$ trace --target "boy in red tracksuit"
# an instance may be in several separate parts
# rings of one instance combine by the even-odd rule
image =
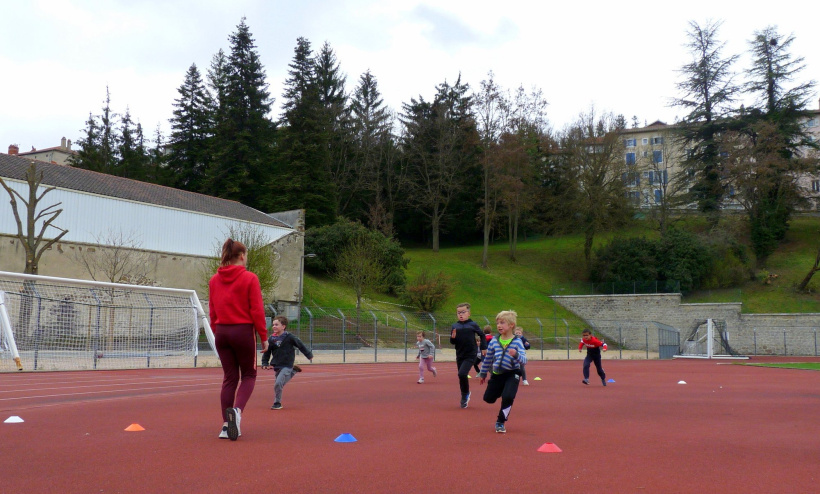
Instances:
[[[603,386],[607,386],[606,379],[606,375],[602,367],[601,360],[601,351],[607,351],[607,345],[592,335],[590,330],[586,329],[582,331],[582,340],[579,345],[578,350],[580,353],[585,346],[587,350],[587,356],[584,358],[583,373],[584,378],[582,384],[589,385],[589,372],[590,364],[594,362],[598,375],[601,379]]]

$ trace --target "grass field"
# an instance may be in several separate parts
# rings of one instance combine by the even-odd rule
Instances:
[[[788,363],[747,363],[742,365],[747,365],[763,367],[794,369],[814,370],[816,371],[820,370],[820,363],[816,362],[790,362]]]
[[[491,244],[488,269],[481,268],[482,245],[443,247],[437,254],[424,247],[406,248],[407,256],[410,260],[407,272],[408,279],[412,279],[424,269],[447,274],[454,281],[454,292],[441,311],[449,314],[457,302],[468,301],[473,304],[475,313],[491,314],[503,309],[515,309],[519,314],[573,318],[570,314],[551,302],[550,295],[569,292],[588,281],[583,253],[583,236],[575,234],[519,241],[516,262],[511,261],[508,254],[509,248],[505,242]],[[742,302],[744,313],[799,312],[820,312],[820,298],[815,291],[820,285],[820,275],[813,281],[814,293],[797,293],[794,289],[812,266],[820,243],[820,217],[801,217],[794,220],[785,240],[769,260],[766,269],[757,270],[757,279],[747,281],[740,287],[718,290],[705,290],[685,295],[685,302]],[[351,289],[334,280],[308,275],[304,281],[305,304],[324,307],[355,307],[355,297]],[[640,223],[627,230],[596,237],[596,248],[615,236],[655,236],[655,232]],[[400,302],[397,298],[382,294],[372,294],[367,296],[370,304],[387,307]],[[736,228],[743,223],[737,217],[727,220],[727,228]],[[687,225],[696,230],[703,227],[697,219]],[[762,278],[768,279],[770,283],[763,283]]]

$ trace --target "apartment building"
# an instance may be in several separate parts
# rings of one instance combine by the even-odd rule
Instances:
[[[675,137],[677,125],[657,121],[643,127],[627,129],[622,132],[624,147],[624,157],[628,170],[623,177],[627,187],[629,196],[635,204],[643,208],[649,208],[661,203],[665,198],[688,190],[690,181],[681,165],[688,151],[682,148]],[[820,211],[820,173],[807,173],[798,177],[798,184],[809,201],[806,210]],[[818,109],[809,111],[803,123],[805,130],[815,142],[820,142],[820,103]],[[735,193],[734,186],[729,184],[724,209],[740,209],[740,204],[734,199]],[[807,156],[812,151],[806,149]]]

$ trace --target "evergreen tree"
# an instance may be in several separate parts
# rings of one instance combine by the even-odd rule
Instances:
[[[142,181],[146,181],[146,170],[148,159],[145,147],[145,141],[141,125],[138,122],[135,126],[130,115],[130,109],[127,108],[125,114],[121,117],[120,135],[118,152],[120,159],[115,171],[115,175]]]
[[[220,197],[235,200],[258,209],[262,204],[262,187],[270,178],[274,132],[275,128],[269,118],[271,100],[265,80],[265,73],[248,27],[243,17],[235,32],[229,36],[231,51],[227,64],[224,99],[220,101],[224,113],[215,123],[212,152],[213,160],[208,171],[206,190]]]
[[[178,88],[179,98],[175,100],[173,114],[171,121],[171,134],[168,145],[168,167],[174,180],[173,186],[181,189],[198,192],[203,192],[206,171],[210,160],[209,150],[212,133],[212,110],[214,106],[206,89],[196,65],[192,64],[187,71],[183,84]]]
[[[773,26],[755,33],[750,45],[752,64],[746,89],[756,97],[756,104],[742,114],[733,141],[728,142],[724,152],[733,157],[732,178],[738,186],[742,202],[749,216],[752,244],[759,265],[764,265],[767,258],[773,252],[788,230],[791,215],[802,199],[796,177],[807,170],[810,164],[805,151],[819,147],[804,130],[802,123],[815,83],[814,81],[794,83],[797,76],[805,67],[803,57],[794,57],[789,51],[795,37],[780,35]]]
[[[348,216],[365,221],[373,228],[389,236],[393,234],[393,218],[395,206],[393,193],[396,175],[392,173],[394,169],[395,146],[391,130],[391,117],[381,96],[375,76],[369,70],[362,74],[352,96],[351,105],[351,129],[353,142],[352,159],[357,180],[349,192],[351,198],[356,198],[355,202],[345,211]]]
[[[472,112],[472,98],[468,95],[469,85],[462,83],[460,77],[453,86],[445,82],[437,86],[437,94],[432,102],[427,102],[421,97],[403,105],[402,122],[405,128],[402,144],[410,172],[408,195],[415,210],[427,218],[431,234],[433,251],[438,252],[440,245],[440,234],[444,226],[457,226],[457,221],[448,222],[447,217],[451,208],[461,199],[461,206],[470,202],[475,206],[475,193],[480,190],[479,173],[475,170],[478,145],[478,136]],[[473,222],[478,210],[473,209],[468,221]],[[475,185],[467,181],[471,176],[477,178]]]
[[[306,222],[312,227],[333,223],[336,204],[336,194],[328,168],[330,160],[330,142],[324,117],[324,111],[317,82],[315,59],[313,58],[310,42],[305,38],[299,37],[285,84],[283,108],[284,112],[281,119],[282,126],[278,142],[278,160],[276,172],[268,185],[276,192],[269,195],[266,204],[269,210],[306,209]]]
[[[319,100],[323,110],[321,116],[323,131],[328,137],[329,156],[326,165],[337,192],[335,214],[344,214],[355,196],[360,192],[361,182],[351,158],[351,129],[350,110],[348,106],[348,97],[345,92],[346,77],[341,72],[339,62],[329,43],[325,42],[315,58],[315,79],[318,89]]]
[[[706,213],[713,227],[717,224],[724,195],[724,185],[722,181],[722,160],[719,152],[720,138],[726,131],[729,123],[728,117],[739,88],[734,82],[732,68],[738,57],[734,55],[726,57],[721,53],[726,45],[717,38],[721,22],[708,22],[704,27],[690,21],[687,46],[693,59],[679,70],[685,79],[676,86],[684,94],[681,98],[674,100],[674,104],[690,111],[679,124],[681,147],[689,150],[683,165],[696,179],[692,188],[693,198],[702,212]]]
[[[89,114],[89,118],[86,123],[85,136],[78,141],[78,154],[71,158],[71,164],[76,167],[114,175],[119,159],[118,152],[118,136],[112,122],[117,115],[110,110],[110,92],[106,86],[106,95],[101,115],[96,116]]]

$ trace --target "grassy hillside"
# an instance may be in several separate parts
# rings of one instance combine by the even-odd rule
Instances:
[[[481,245],[445,248],[436,254],[425,248],[407,248],[409,280],[418,275],[424,267],[433,272],[443,271],[456,283],[454,293],[440,312],[450,314],[458,302],[469,301],[475,314],[492,315],[503,309],[514,309],[522,316],[547,318],[572,316],[553,304],[549,296],[586,280],[586,270],[582,252],[583,238],[579,235],[565,235],[518,243],[517,262],[509,261],[507,243],[491,244],[489,266],[486,270],[480,267],[482,249]],[[717,291],[705,291],[689,294],[685,301],[692,302],[742,301],[744,312],[764,313],[771,312],[820,312],[820,299],[817,294],[798,294],[793,289],[813,264],[820,242],[820,219],[806,217],[795,219],[785,241],[769,260],[767,270],[758,271],[758,280],[746,282],[742,287]],[[352,291],[334,280],[322,279],[307,275],[304,288],[306,304],[327,307],[355,307],[355,297]],[[400,301],[385,294],[369,295],[369,301],[385,308]],[[654,235],[639,225],[616,234],[625,236]],[[614,235],[610,234],[596,239],[596,247]],[[820,273],[812,283],[815,288],[820,287]]]

